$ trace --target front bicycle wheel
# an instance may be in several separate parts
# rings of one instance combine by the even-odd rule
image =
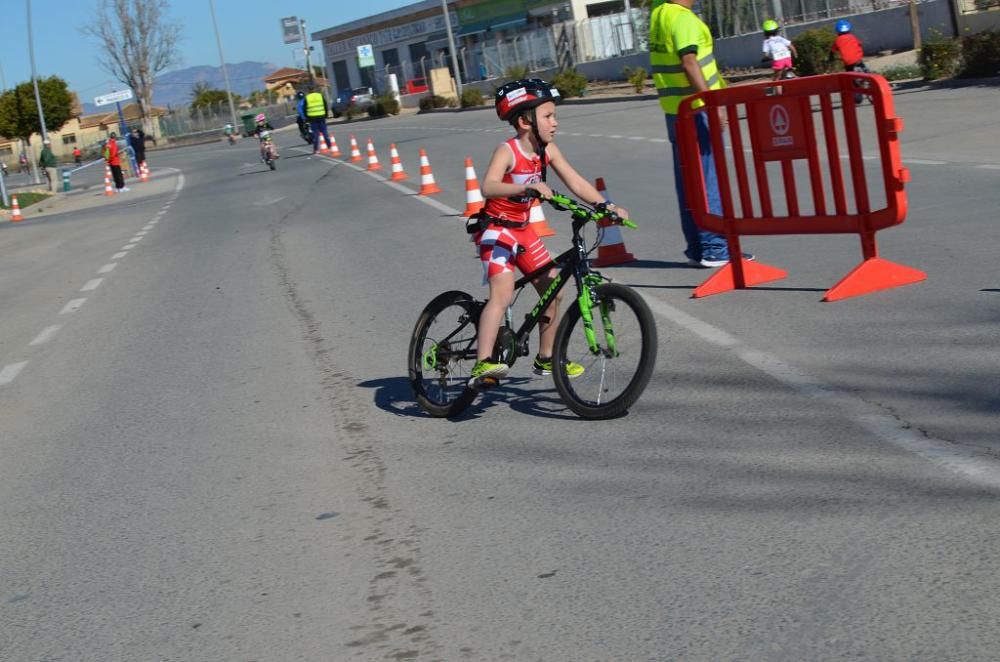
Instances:
[[[607,283],[595,287],[596,300],[592,301],[591,315],[598,348],[596,353],[591,350],[579,305],[574,302],[566,312],[557,330],[553,353],[553,375],[556,388],[561,398],[572,411],[583,418],[594,419],[611,418],[622,414],[639,398],[648,383],[655,365],[657,350],[657,332],[652,314],[644,300],[632,289],[619,284]],[[571,361],[584,367],[584,373],[571,378],[560,367]]]
[[[408,355],[409,378],[415,398],[422,408],[434,417],[456,416],[474,401],[477,392],[467,386],[477,357],[478,324],[481,305],[468,294],[460,291],[450,291],[437,296],[423,310],[412,333]]]

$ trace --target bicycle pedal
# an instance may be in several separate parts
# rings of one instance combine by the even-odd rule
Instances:
[[[470,379],[469,383],[469,387],[477,391],[484,391],[493,389],[500,385],[500,381],[497,377],[491,376],[482,376],[484,377]]]

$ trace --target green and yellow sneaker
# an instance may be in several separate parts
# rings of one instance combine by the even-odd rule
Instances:
[[[471,375],[473,379],[479,379],[485,377],[490,377],[499,378],[504,377],[508,374],[510,367],[505,364],[488,360],[479,360],[474,366],[471,371]]]
[[[548,375],[552,374],[552,361],[551,357],[547,358],[543,358],[537,355],[533,363],[534,373],[541,375]],[[572,379],[583,374],[585,369],[582,365],[568,360],[564,365],[564,370],[567,376]]]

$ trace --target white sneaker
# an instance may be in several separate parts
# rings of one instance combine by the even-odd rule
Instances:
[[[119,189],[116,191],[120,193],[130,191],[131,189],[127,187],[124,187]]]

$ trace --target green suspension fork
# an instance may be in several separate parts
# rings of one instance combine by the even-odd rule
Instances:
[[[603,353],[598,343],[594,327],[593,313],[593,300],[591,296],[591,289],[601,284],[604,279],[594,274],[584,276],[583,285],[578,300],[578,304],[583,322],[584,331],[591,353],[597,355]],[[609,304],[603,300],[600,304],[600,314],[607,348],[606,355],[610,357],[618,356],[617,345],[610,313]]]

